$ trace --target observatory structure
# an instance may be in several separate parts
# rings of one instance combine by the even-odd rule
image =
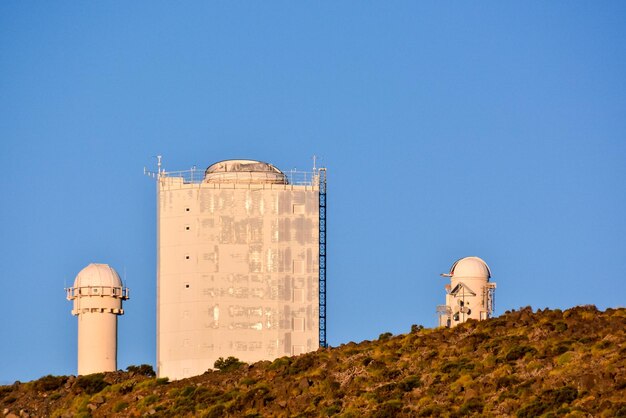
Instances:
[[[158,173],[151,173],[157,180],[157,367],[159,376],[177,379],[201,374],[212,367],[219,357],[235,356],[246,363],[305,353],[326,345],[325,263],[326,259],[326,170],[314,168],[312,173],[290,171],[285,173],[268,163],[252,160],[227,160],[213,164],[204,171],[168,172],[161,170],[160,157]]]
[[[457,260],[452,266],[449,273],[441,274],[441,276],[450,278],[450,284],[445,285],[446,293],[446,304],[437,306],[437,312],[439,316],[439,326],[453,327],[470,319],[483,320],[491,317],[493,312],[496,283],[490,282],[491,272],[487,264],[479,257],[472,256]]]
[[[73,301],[72,314],[78,317],[78,375],[83,375],[100,372],[113,371],[117,370],[117,315],[123,315],[122,301],[129,298],[129,289],[124,287],[117,272],[107,264],[96,264],[92,263],[80,271],[76,277],[72,287],[66,289],[67,299]]]

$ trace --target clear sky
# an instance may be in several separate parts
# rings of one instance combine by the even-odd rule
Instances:
[[[0,267],[2,319],[0,323],[0,382],[26,381],[47,374],[76,374],[77,324],[63,290],[89,262],[109,263],[124,276],[132,292],[119,323],[118,367],[155,362],[155,182],[143,175],[143,166],[155,169],[157,153],[162,155],[166,170],[183,170],[231,158],[263,159],[284,170],[311,168],[313,154],[328,168],[328,338],[331,345],[376,338],[381,332],[406,333],[412,324],[436,325],[435,305],[444,303],[444,279],[438,276],[462,256],[478,255],[488,262],[497,283],[496,314],[523,306],[561,308],[593,303],[602,309],[625,305],[626,243],[626,2],[559,1],[503,2],[309,2],[207,1],[175,3],[154,1],[28,2],[0,1]]]

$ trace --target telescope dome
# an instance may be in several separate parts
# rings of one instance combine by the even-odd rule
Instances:
[[[216,163],[208,167],[205,173],[204,181],[208,183],[258,183],[281,184],[289,184],[286,175],[271,164],[254,160],[225,160]]]
[[[488,279],[492,276],[489,268],[485,261],[478,257],[474,256],[470,256],[457,260],[453,265],[450,270],[449,276],[456,278],[484,278]]]
[[[79,272],[75,279],[73,287],[75,288],[88,287],[122,287],[122,282],[117,272],[107,264],[103,264],[91,263]]]

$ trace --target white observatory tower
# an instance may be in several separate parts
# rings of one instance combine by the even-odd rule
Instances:
[[[73,300],[72,314],[78,316],[78,375],[85,375],[93,373],[117,370],[117,315],[123,315],[122,301],[129,298],[129,288],[124,288],[119,276],[113,268],[106,264],[96,264],[92,263],[79,272],[72,287],[66,290],[68,300]]]
[[[439,326],[453,327],[470,319],[483,320],[491,317],[493,312],[496,283],[490,282],[491,272],[487,264],[480,257],[470,256],[456,261],[452,266],[449,273],[440,275],[444,277],[451,277],[451,283],[446,285],[446,304],[437,306],[437,312],[439,316]]]
[[[326,241],[325,237],[326,213],[326,169],[314,167],[313,172],[283,172],[271,164],[255,160],[226,160],[215,163],[205,170],[178,172],[158,171],[157,254],[157,367],[160,378],[166,376],[173,380],[198,375],[213,367],[218,358],[232,356],[249,363],[310,352],[326,345],[326,285]]]

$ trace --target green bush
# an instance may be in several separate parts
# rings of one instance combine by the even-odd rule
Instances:
[[[399,383],[398,386],[401,390],[407,392],[413,390],[413,389],[421,386],[421,381],[419,377],[420,376],[414,375],[406,378]]]
[[[13,391],[13,388],[10,386],[0,386],[0,399]]]
[[[168,383],[169,382],[169,378],[167,377],[156,378],[156,384],[159,385],[164,385]]]
[[[147,364],[143,364],[139,366],[132,365],[128,366],[126,370],[131,373],[133,373],[137,375],[141,375],[151,377],[155,377],[156,375],[152,366]]]
[[[475,366],[470,359],[466,358],[460,358],[453,361],[446,362],[442,365],[441,370],[444,373],[456,373],[460,372],[464,370],[474,370]]]
[[[553,405],[559,406],[564,403],[570,403],[578,397],[578,390],[569,386],[565,386],[557,389],[546,390],[542,395],[543,400],[552,400]]]
[[[220,404],[211,407],[203,416],[205,418],[220,418],[226,415],[225,414],[226,409],[224,405]]]
[[[390,332],[386,332],[379,335],[379,339],[380,341],[384,341],[389,340],[392,336],[393,334]]]
[[[471,398],[462,405],[458,412],[460,415],[465,416],[471,415],[473,413],[479,413],[483,411],[484,405],[482,401],[478,398]]]
[[[124,401],[119,401],[121,402],[116,403],[112,409],[113,412],[116,413],[120,412],[126,409],[129,405],[128,403]]]
[[[420,325],[414,324],[411,327],[411,334],[418,333],[424,329],[424,326]]]
[[[298,374],[307,370],[314,366],[314,358],[311,354],[307,354],[299,357],[294,360],[291,364],[289,368],[289,374]]]
[[[253,378],[247,377],[245,378],[243,378],[240,382],[241,385],[250,386],[254,385],[258,380]]]
[[[514,375],[507,375],[497,378],[496,383],[496,388],[499,389],[509,387],[514,385],[520,382],[520,380]]]
[[[510,349],[505,356],[506,361],[511,362],[523,358],[527,353],[536,354],[537,350],[533,347],[525,346],[517,346]]]
[[[517,411],[516,416],[519,418],[534,418],[539,416],[549,407],[540,400],[535,400],[530,403],[524,406]]]
[[[562,322],[559,322],[555,323],[555,330],[558,332],[563,332],[567,330],[568,329],[568,325],[566,323]]]
[[[147,406],[152,404],[158,401],[159,397],[155,394],[150,394],[142,399],[141,402],[142,405]]]
[[[214,363],[215,368],[221,371],[227,371],[236,370],[247,363],[241,362],[237,357],[230,356],[225,359],[223,357],[219,357]]]
[[[94,374],[79,376],[76,380],[76,386],[83,390],[87,394],[91,395],[99,392],[109,385],[108,383],[104,381],[104,373],[96,373]]]
[[[34,382],[34,388],[39,391],[52,391],[57,389],[63,386],[67,382],[68,378],[67,376],[58,376],[48,375],[39,379]]]
[[[336,404],[334,404],[324,408],[323,412],[323,416],[332,416],[338,414],[340,411],[341,413],[341,406]]]
[[[403,403],[399,400],[390,400],[380,405],[379,407],[372,416],[376,418],[395,418],[401,412]]]
[[[119,393],[124,394],[131,392],[134,388],[136,384],[136,382],[131,380],[129,381],[125,381],[119,384],[118,389]]]
[[[269,370],[275,370],[280,369],[287,366],[291,363],[291,359],[288,357],[282,357],[275,359],[268,367]]]
[[[578,390],[569,386],[565,386],[557,389],[549,389],[542,392],[540,396],[518,410],[517,415],[518,418],[529,418],[539,416],[545,413],[545,412],[557,410],[562,404],[568,404],[575,400],[578,396]]]

